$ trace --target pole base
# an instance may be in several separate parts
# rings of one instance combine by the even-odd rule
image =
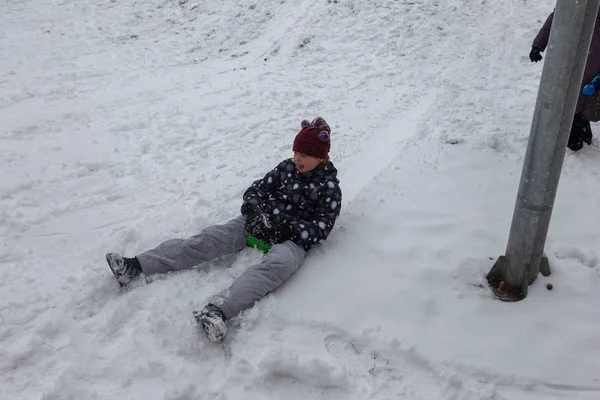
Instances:
[[[540,265],[540,273],[545,277],[547,277],[551,275],[551,271],[548,258],[546,257],[542,257]]]
[[[486,276],[489,285],[496,298],[502,301],[509,302],[516,302],[524,299],[527,295],[527,279],[525,279],[524,287],[517,288],[509,287],[504,283],[503,270],[508,265],[508,260],[506,256],[500,256]]]
[[[500,256],[487,275],[486,278],[491,289],[494,294],[499,300],[507,302],[515,302],[523,300],[527,296],[528,290],[528,283],[527,271],[522,287],[509,287],[504,281],[504,276],[503,272],[508,263],[508,258],[505,256]],[[540,271],[544,277],[551,275],[550,265],[547,257],[542,257],[540,265]]]

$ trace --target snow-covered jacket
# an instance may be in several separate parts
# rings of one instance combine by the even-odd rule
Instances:
[[[263,178],[254,182],[251,187],[247,189],[243,196],[242,214],[246,216],[253,208],[258,207],[262,212],[266,212],[275,225],[291,225],[294,235],[291,240],[306,250],[310,249],[314,244],[323,243],[331,231],[340,213],[342,196],[336,169],[330,160],[309,172],[299,173],[292,159],[286,159]]]

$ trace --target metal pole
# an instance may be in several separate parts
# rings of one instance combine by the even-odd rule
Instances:
[[[557,0],[546,57],[543,69],[515,208],[505,256],[501,256],[487,275],[490,285],[499,298],[509,301],[517,301],[526,297],[528,285],[535,280],[540,269],[545,275],[550,273],[547,260],[543,255],[544,247],[565,154],[578,96],[582,86],[582,80],[592,35],[596,21],[600,0]]]

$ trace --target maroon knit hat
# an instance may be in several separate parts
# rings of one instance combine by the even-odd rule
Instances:
[[[301,123],[302,129],[296,136],[293,145],[293,151],[308,155],[316,158],[327,159],[331,144],[331,129],[325,120],[321,117],[317,117],[311,122],[304,120]]]

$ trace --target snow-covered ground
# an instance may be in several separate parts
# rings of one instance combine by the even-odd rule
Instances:
[[[541,69],[527,60],[530,43],[554,2],[446,0],[195,0],[3,0],[0,21],[0,399],[321,399],[526,400],[530,399],[600,399],[600,147],[597,143],[567,156],[547,245],[553,276],[536,280],[526,301],[511,304],[495,301],[483,277],[505,247]],[[190,315],[261,255],[252,249],[208,267],[149,279],[121,292],[104,262],[104,252],[118,250],[132,256],[169,238],[196,234],[202,227],[236,216],[246,187],[288,155],[302,119],[323,115],[333,127],[332,159],[338,168],[345,199],[341,217],[325,246],[312,252],[302,269],[286,284],[235,321],[223,346],[209,344]]]

